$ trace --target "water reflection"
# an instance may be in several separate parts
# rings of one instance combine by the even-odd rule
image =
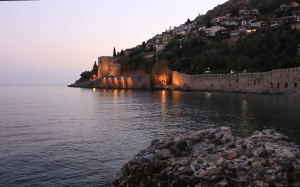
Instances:
[[[1,101],[0,114],[1,118],[0,133],[1,140],[0,153],[0,176],[8,180],[1,186],[34,186],[38,183],[42,186],[66,186],[70,184],[77,186],[109,186],[122,165],[150,143],[155,138],[162,138],[179,133],[211,127],[230,126],[234,134],[240,136],[246,136],[251,134],[256,130],[262,130],[266,128],[272,128],[295,139],[297,144],[300,144],[299,130],[300,126],[300,116],[298,112],[300,108],[300,98],[280,96],[272,96],[249,94],[240,94],[209,92],[178,92],[99,89],[95,90],[60,88],[46,88],[34,87],[25,89],[21,87],[15,88],[7,88],[1,87]],[[39,170],[48,178],[41,177]],[[82,177],[81,173],[86,173],[88,177]],[[19,178],[25,179],[20,183]]]

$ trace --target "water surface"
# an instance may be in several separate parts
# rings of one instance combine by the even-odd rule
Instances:
[[[70,88],[59,86],[0,86],[0,186],[106,186],[111,186],[111,182],[124,163],[135,155],[141,149],[147,147],[152,139],[161,138],[178,133],[210,127],[231,126],[234,134],[243,137],[251,134],[256,130],[261,130],[267,128],[272,128],[293,138],[299,145],[300,141],[299,133],[300,127],[300,98],[277,95],[273,96],[249,94],[240,94],[209,92],[185,92],[122,90],[103,90]]]

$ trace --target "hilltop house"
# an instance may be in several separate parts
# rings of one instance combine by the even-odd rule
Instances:
[[[163,51],[165,47],[165,45],[163,44],[156,44],[155,46],[154,44],[154,49],[158,52]]]
[[[240,9],[239,12],[239,16],[241,19],[248,18],[252,18],[254,16],[259,14],[259,13],[258,9],[251,9],[243,8],[245,9]]]
[[[291,16],[287,16],[283,17],[274,19],[271,21],[271,25],[269,26],[274,27],[275,27],[279,25],[289,24],[294,18]]]
[[[217,34],[215,33],[221,30],[226,28],[218,26],[214,26],[210,28],[207,28],[206,31],[206,36],[214,36]]]
[[[213,18],[211,21],[212,24],[215,24],[219,22],[224,20],[228,20],[229,18],[226,16],[220,16]]]
[[[257,21],[255,22],[251,22],[250,26],[253,27],[257,27],[258,28],[263,27],[264,23],[263,21]]]
[[[231,30],[230,33],[231,36],[239,36],[239,30],[237,29],[233,30]]]
[[[296,15],[295,14],[293,21],[289,24],[291,24],[291,28],[294,29],[300,30],[300,14]]]

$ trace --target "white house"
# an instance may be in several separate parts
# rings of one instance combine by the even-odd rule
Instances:
[[[220,24],[223,25],[228,25],[226,26],[230,25],[230,21],[224,20],[225,21],[221,21]]]
[[[263,21],[255,21],[257,22],[252,22],[251,25],[251,27],[260,27],[258,28],[262,27],[263,23]]]
[[[289,16],[284,16],[286,17],[276,18],[278,19],[273,19],[271,22],[271,27],[274,27],[280,25],[289,23],[290,21],[293,17]]]
[[[231,36],[238,36],[239,34],[239,30],[237,29],[235,30],[231,30],[230,33]]]
[[[157,44],[153,46],[155,47],[153,48],[155,48],[157,52],[164,50],[165,46],[164,44]]]
[[[239,26],[237,25],[240,24],[236,21],[230,21],[229,25]]]
[[[206,35],[209,36],[215,36],[216,32],[220,31],[221,30],[226,28],[218,26],[214,26],[210,28],[207,28],[206,31]]]
[[[220,16],[213,18],[211,21],[211,23],[216,23],[224,20],[228,20],[228,17],[226,16]]]
[[[241,26],[249,26],[251,24],[251,20],[247,21],[248,20],[242,20],[241,22]]]
[[[206,30],[206,27],[204,25],[201,25],[198,27],[198,31],[205,30]]]
[[[293,22],[291,24],[291,28],[294,29],[300,30],[300,14],[296,15],[295,14]]]

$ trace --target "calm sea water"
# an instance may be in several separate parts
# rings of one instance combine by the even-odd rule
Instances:
[[[300,98],[283,96],[272,96],[249,94],[238,94],[207,92],[184,92],[112,90],[79,89],[60,86],[0,86],[0,186],[12,187],[23,186],[111,186],[111,182],[124,163],[135,155],[139,150],[148,146],[150,141],[156,138],[161,138],[178,133],[210,127],[225,126],[231,126],[234,134],[242,137],[251,134],[256,130],[261,130],[267,128],[273,128],[293,138],[299,145],[300,141],[299,133],[300,129]]]

